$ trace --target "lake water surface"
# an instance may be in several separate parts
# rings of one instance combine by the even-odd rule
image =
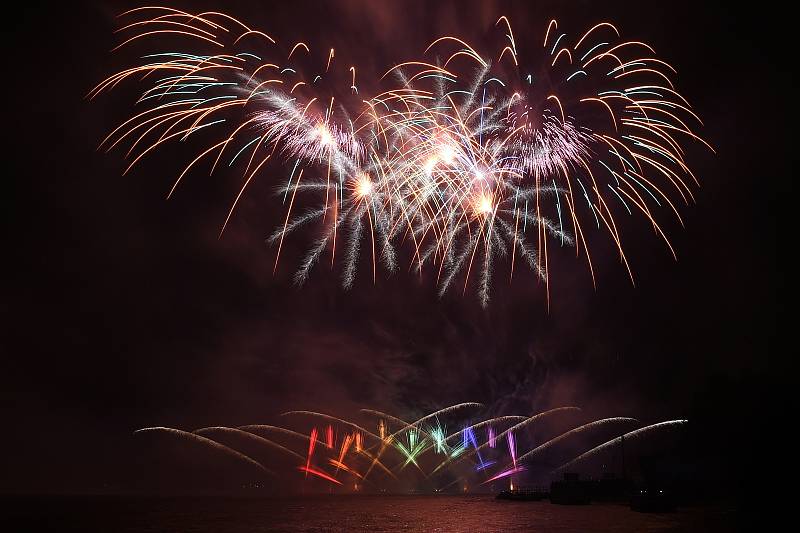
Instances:
[[[490,496],[322,496],[279,499],[202,497],[153,498],[124,496],[77,497],[46,497],[6,499],[6,519],[12,518],[15,527],[3,531],[115,532],[235,533],[244,532],[599,532],[735,531],[735,518],[732,512],[717,508],[688,508],[665,514],[644,514],[631,511],[627,505],[595,504],[584,506],[560,506],[544,502],[521,502],[499,501]]]

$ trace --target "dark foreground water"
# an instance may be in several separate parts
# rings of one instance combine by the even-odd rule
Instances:
[[[255,532],[567,532],[592,532],[731,531],[736,529],[735,516],[723,508],[688,508],[665,514],[645,514],[634,512],[624,505],[596,504],[585,506],[561,506],[543,502],[520,502],[498,501],[489,496],[326,496],[285,499],[195,497],[167,498],[108,497],[53,497],[5,499],[4,521],[10,519],[13,526],[3,531],[35,532],[40,531],[103,533],[126,532],[224,533]]]

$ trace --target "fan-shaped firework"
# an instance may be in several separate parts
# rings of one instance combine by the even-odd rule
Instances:
[[[435,40],[421,58],[393,66],[371,85],[372,97],[359,83],[356,66],[337,68],[333,48],[316,60],[304,42],[281,46],[270,36],[227,15],[213,12],[193,14],[169,8],[145,7],[122,13],[121,46],[135,46],[166,36],[186,39],[186,49],[145,54],[140,64],[109,77],[90,92],[91,99],[133,77],[149,84],[136,105],[146,107],[113,131],[100,145],[109,149],[126,145],[131,167],[167,141],[190,141],[204,130],[215,131],[216,140],[201,148],[172,185],[170,196],[193,167],[242,169],[243,177],[222,231],[254,178],[285,172],[280,191],[285,211],[283,222],[268,239],[277,248],[275,268],[286,236],[305,225],[319,223],[320,233],[301,262],[295,278],[301,283],[324,254],[343,260],[342,281],[345,288],[353,284],[360,255],[370,257],[373,280],[380,265],[392,272],[404,263],[418,273],[430,266],[441,294],[456,284],[465,291],[475,277],[482,304],[488,302],[495,258],[505,257],[510,280],[517,262],[525,263],[546,286],[552,272],[547,248],[572,245],[593,272],[587,234],[592,229],[609,235],[631,277],[616,213],[639,214],[673,250],[657,219],[659,211],[667,210],[681,221],[676,204],[690,202],[697,181],[684,160],[683,140],[706,143],[692,131],[700,120],[670,81],[676,71],[643,42],[621,40],[618,28],[604,21],[573,37],[562,32],[552,20],[535,46],[541,52],[528,61],[521,57],[508,19],[501,16],[496,25],[501,45],[496,53],[482,53],[454,35]]]
[[[282,414],[287,422],[301,431],[273,425],[248,425],[237,428],[209,427],[188,432],[164,427],[144,428],[135,433],[166,433],[234,458],[252,467],[251,471],[259,477],[281,475],[293,470],[333,485],[360,490],[361,486],[383,490],[388,487],[405,487],[418,483],[437,491],[470,486],[489,488],[492,482],[503,480],[513,483],[512,478],[540,481],[568,467],[572,467],[620,443],[620,437],[607,441],[608,430],[627,439],[646,435],[657,429],[680,426],[686,420],[675,420],[644,426],[636,419],[623,417],[605,418],[575,425],[582,417],[578,407],[558,407],[530,416],[513,415],[486,417],[479,414],[484,406],[471,402],[454,405],[434,412],[410,422],[389,414],[371,409],[361,409],[362,423],[314,411],[293,411]],[[547,420],[562,428],[566,414],[570,415],[568,429],[553,429]],[[280,473],[268,469],[259,460],[266,461]],[[592,448],[599,438],[606,442]]]

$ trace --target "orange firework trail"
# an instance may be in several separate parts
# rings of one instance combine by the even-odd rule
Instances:
[[[308,472],[308,468],[310,468],[312,458],[314,450],[317,440],[317,431],[316,427],[312,428],[309,439],[309,443],[307,456],[306,467],[306,472]]]
[[[297,469],[316,476],[336,484],[341,485],[341,482],[335,478],[319,470],[307,467],[301,466]]]
[[[552,250],[570,245],[585,260],[594,283],[595,275],[588,244],[594,232],[609,237],[633,283],[633,271],[624,247],[619,215],[637,215],[675,253],[660,220],[665,212],[683,225],[678,205],[691,203],[699,182],[686,162],[686,142],[696,142],[711,148],[694,130],[703,124],[674,84],[675,69],[644,42],[623,40],[617,27],[605,21],[573,36],[562,31],[555,19],[546,26],[540,50],[529,58],[519,56],[516,38],[506,16],[496,22],[500,51],[482,51],[453,35],[434,40],[420,59],[402,62],[386,70],[366,91],[364,72],[349,64],[339,72],[335,50],[325,49],[316,57],[304,42],[284,44],[230,16],[215,12],[191,13],[165,7],[143,7],[120,14],[120,47],[146,47],[168,33],[187,42],[181,51],[150,51],[138,64],[106,78],[87,94],[90,99],[134,79],[146,84],[134,114],[102,140],[101,147],[123,149],[130,160],[126,173],[147,155],[173,141],[205,141],[168,190],[171,197],[193,167],[239,170],[242,174],[221,229],[221,236],[252,181],[277,176],[284,210],[282,222],[268,240],[276,246],[276,269],[285,238],[311,222],[323,228],[301,261],[294,280],[302,284],[323,255],[342,262],[342,285],[352,286],[361,256],[368,256],[374,281],[379,268],[397,271],[404,256],[417,274],[430,267],[441,295],[452,287],[475,288],[483,305],[488,305],[496,258],[506,258],[510,282],[517,262],[523,262],[545,286],[549,306]],[[301,68],[316,58],[317,68]]]
[[[334,438],[333,427],[329,424],[326,429],[326,446],[329,448],[333,448],[334,444]]]

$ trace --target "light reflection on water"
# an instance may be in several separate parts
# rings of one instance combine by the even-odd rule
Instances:
[[[722,511],[697,508],[666,514],[644,514],[631,511],[626,505],[596,504],[585,506],[561,506],[543,502],[496,501],[492,496],[325,496],[278,499],[201,497],[155,498],[111,496],[101,497],[31,498],[18,501],[13,511],[17,522],[28,525],[19,531],[148,532],[207,533],[273,532],[520,532],[615,531],[622,532],[704,530],[725,531],[732,520],[730,515]]]

